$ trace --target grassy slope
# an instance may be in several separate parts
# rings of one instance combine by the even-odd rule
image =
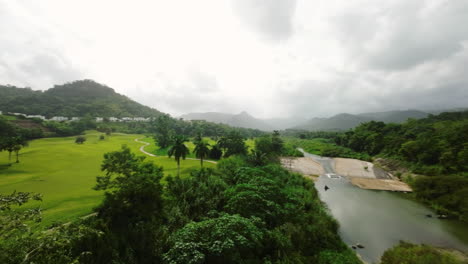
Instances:
[[[48,225],[56,221],[68,221],[80,216],[88,214],[102,200],[102,193],[92,190],[96,176],[101,175],[100,168],[104,153],[111,151],[119,150],[122,144],[126,144],[136,153],[143,155],[138,149],[142,145],[134,141],[135,138],[142,138],[142,135],[115,134],[103,140],[99,140],[100,133],[89,131],[86,136],[87,140],[82,146],[74,143],[75,137],[57,138],[48,138],[31,141],[29,146],[20,153],[20,164],[13,164],[9,169],[4,167],[8,160],[8,152],[0,152],[0,193],[10,193],[15,190],[20,191],[43,193],[43,201],[41,205],[44,210],[44,217],[43,224]],[[147,157],[147,160],[151,160],[165,169],[165,174],[176,175],[176,164],[174,160],[166,157]],[[181,163],[181,172],[182,176],[188,175],[192,169],[199,167],[199,161],[191,160],[186,160]],[[214,164],[206,163],[206,167],[214,166]]]
[[[322,150],[326,148],[331,146],[335,146],[335,145],[331,143],[326,139],[321,138],[309,139],[301,139],[289,137],[285,138],[284,139],[286,144],[290,144],[294,146],[295,147],[300,147],[304,149],[307,152],[312,154],[321,155]]]

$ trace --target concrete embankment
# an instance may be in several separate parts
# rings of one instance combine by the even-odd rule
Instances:
[[[300,173],[309,178],[316,179],[318,175],[323,175],[326,173],[335,173],[349,179],[352,184],[360,188],[366,189],[411,192],[412,190],[406,183],[394,178],[391,174],[376,166],[373,163],[355,159],[339,158],[327,158],[314,155],[304,152],[305,157],[301,158],[282,158],[281,162],[284,167],[292,171]]]

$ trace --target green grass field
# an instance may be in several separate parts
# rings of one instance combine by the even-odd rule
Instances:
[[[96,176],[101,175],[100,167],[104,153],[121,149],[121,145],[125,144],[131,148],[133,152],[143,156],[164,168],[165,175],[175,175],[177,171],[176,162],[166,156],[158,157],[149,157],[138,151],[142,144],[134,141],[137,137],[143,141],[151,142],[152,138],[146,138],[142,135],[119,134],[115,133],[103,140],[99,140],[100,132],[90,131],[86,134],[87,141],[83,145],[74,144],[75,137],[37,139],[30,142],[28,147],[24,148],[20,153],[20,163],[7,167],[8,161],[8,152],[0,152],[0,193],[7,194],[16,191],[41,193],[44,200],[40,203],[43,210],[43,227],[56,222],[66,222],[88,214],[92,211],[92,208],[99,204],[104,194],[92,189],[95,184]],[[195,160],[183,160],[181,164],[181,176],[188,176],[191,170],[200,167],[200,162]],[[204,163],[205,167],[212,167],[216,165],[209,163]],[[147,146],[145,150],[150,151],[151,146]]]

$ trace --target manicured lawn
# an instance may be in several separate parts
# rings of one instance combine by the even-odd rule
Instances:
[[[29,146],[20,151],[20,164],[15,163],[10,167],[6,167],[8,156],[8,152],[0,152],[0,193],[7,194],[16,191],[41,193],[44,201],[40,203],[43,210],[43,225],[49,225],[55,222],[65,222],[90,213],[94,207],[100,203],[104,193],[91,189],[95,184],[96,176],[101,175],[100,166],[105,152],[119,150],[124,143],[139,155],[145,155],[138,150],[142,144],[134,141],[135,138],[144,138],[144,135],[132,135],[115,133],[103,140],[99,140],[100,132],[90,131],[86,134],[87,141],[83,145],[74,144],[75,137],[55,138],[49,138],[30,141]],[[152,157],[147,156],[146,160],[153,160],[156,164],[164,167],[165,175],[175,175],[177,171],[176,161],[165,157]],[[191,160],[183,160],[181,164],[181,176],[189,175],[190,171],[200,166],[199,161]],[[213,167],[215,164],[205,163],[205,167]],[[146,151],[151,150],[148,145]],[[149,138],[140,140],[153,140]]]

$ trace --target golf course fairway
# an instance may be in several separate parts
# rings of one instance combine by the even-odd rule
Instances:
[[[100,140],[102,133],[95,131],[88,131],[85,136],[87,141],[82,144],[75,144],[75,137],[46,138],[30,141],[29,146],[22,149],[19,157],[20,163],[14,163],[15,158],[12,154],[12,165],[8,168],[8,151],[0,152],[0,194],[9,194],[14,191],[39,193],[43,195],[43,202],[29,202],[25,207],[35,206],[39,205],[43,211],[43,217],[42,226],[48,226],[54,223],[66,222],[91,213],[93,208],[99,204],[103,196],[103,192],[92,190],[96,182],[96,176],[103,175],[100,169],[104,153],[119,150],[124,144],[131,148],[132,152],[142,156],[146,156],[146,160],[152,161],[156,164],[163,167],[165,175],[176,175],[177,171],[176,162],[166,156],[150,157],[138,151],[142,143],[135,142],[135,138],[154,144],[153,138],[147,138],[143,135],[115,133]],[[193,169],[200,168],[200,162],[196,160],[181,160],[181,176],[188,176]],[[214,167],[215,164],[205,162],[204,167]],[[147,152],[152,152],[153,146],[148,146]]]

